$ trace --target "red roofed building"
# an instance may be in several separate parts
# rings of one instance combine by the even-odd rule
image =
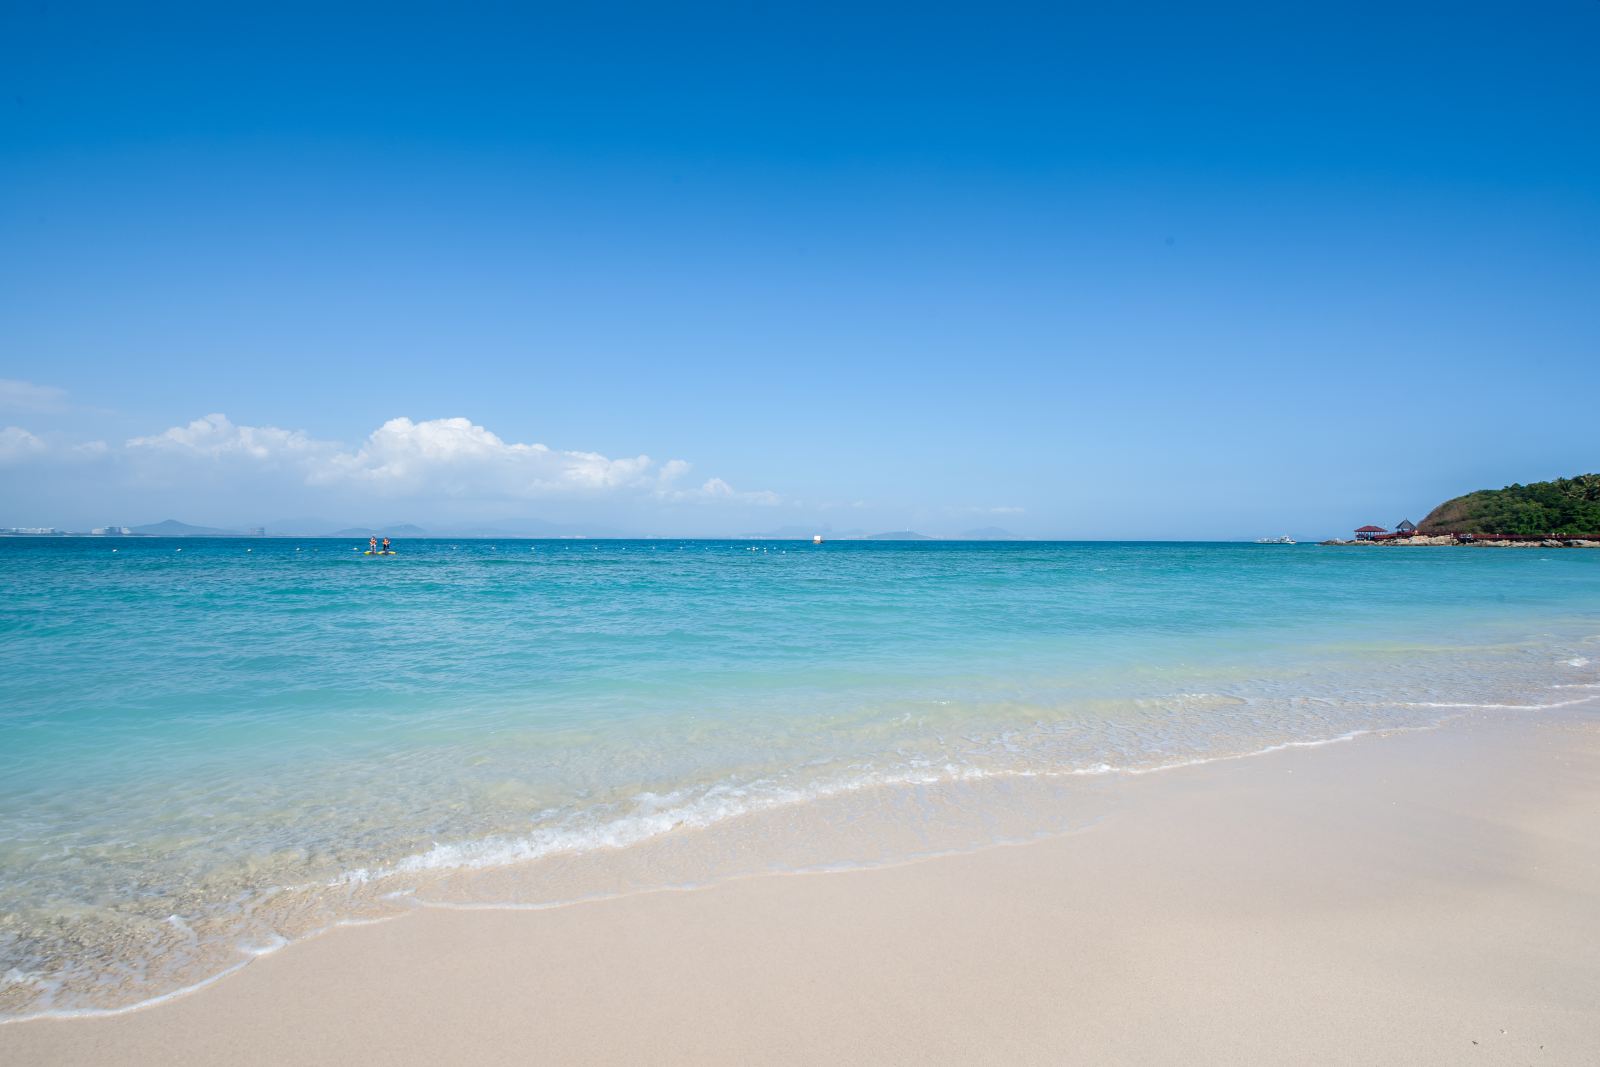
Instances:
[[[1372,540],[1377,536],[1387,532],[1384,528],[1372,525],[1367,525],[1357,529],[1355,532],[1356,539],[1361,540]]]

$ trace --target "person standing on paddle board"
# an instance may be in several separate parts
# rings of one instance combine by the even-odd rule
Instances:
[[[378,550],[378,545],[377,538],[376,535],[369,537],[369,552],[374,553],[375,554]]]
[[[387,536],[382,539],[382,550],[384,554],[391,554],[391,549],[390,540]]]

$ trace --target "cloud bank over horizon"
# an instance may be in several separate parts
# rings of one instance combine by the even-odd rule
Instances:
[[[783,501],[772,491],[739,492],[721,478],[710,478],[696,488],[679,485],[693,467],[679,458],[659,465],[648,455],[612,459],[597,452],[553,449],[543,444],[510,442],[463,416],[418,421],[402,416],[387,420],[355,448],[277,427],[238,425],[219,412],[153,435],[130,438],[124,448],[143,478],[158,477],[181,470],[185,465],[238,463],[294,473],[308,486],[365,490],[384,498],[440,496],[476,500],[537,500],[553,496],[634,493],[664,501],[722,500],[771,506]]]
[[[791,503],[772,490],[740,490],[721,477],[691,479],[692,463],[677,457],[660,463],[647,454],[612,458],[599,452],[553,448],[542,443],[509,441],[465,416],[417,420],[404,416],[389,419],[356,444],[318,438],[298,429],[236,423],[223,413],[212,413],[152,434],[132,436],[118,445],[99,440],[73,440],[15,425],[0,426],[0,463],[13,487],[11,507],[48,508],[79,514],[85,498],[106,502],[96,507],[136,508],[141,522],[154,504],[209,522],[263,522],[266,510],[330,509],[341,514],[408,507],[448,521],[477,519],[523,505],[555,506],[560,514],[647,523],[668,518],[693,523],[702,511],[720,524]],[[5,396],[64,404],[64,392],[10,381]]]

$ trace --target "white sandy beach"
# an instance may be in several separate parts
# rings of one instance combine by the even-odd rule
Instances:
[[[0,1061],[19,1064],[866,1063],[1046,1063],[1591,1064],[1600,1061],[1600,717],[1583,708],[1518,718],[1472,718],[1435,731],[1367,738],[1124,779],[1115,816],[1077,835],[874,870],[749,878],[697,891],[654,893],[542,911],[423,912],[397,921],[337,931],[262,959],[229,978],[174,1001],[113,1017],[25,1022],[0,1027]]]

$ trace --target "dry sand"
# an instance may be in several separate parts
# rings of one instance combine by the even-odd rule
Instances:
[[[382,925],[343,929],[260,960],[236,975],[176,1001],[110,1018],[31,1021],[0,1027],[0,1061],[9,1064],[503,1063],[1600,1064],[1600,714],[1581,712],[1465,721],[1435,731],[1365,739],[1125,779],[1114,817],[1075,836],[874,870],[750,878],[702,890],[647,894],[544,911],[424,912]]]

